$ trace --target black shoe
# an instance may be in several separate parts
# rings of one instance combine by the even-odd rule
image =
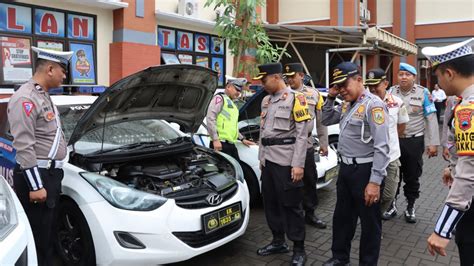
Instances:
[[[415,223],[417,222],[415,214],[415,208],[413,207],[408,207],[406,211],[405,212],[405,219],[407,223]]]
[[[389,220],[396,216],[397,214],[397,209],[395,201],[393,201],[389,209],[385,211],[382,215],[382,219],[385,220]]]
[[[324,229],[327,227],[326,223],[317,217],[316,215],[307,213],[305,216],[305,219],[306,223],[320,229]]]
[[[350,266],[350,262],[346,262],[340,261],[341,260],[335,258],[331,258],[331,259],[327,261],[322,265],[325,266]]]
[[[303,250],[302,252],[295,252],[293,253],[291,265],[294,266],[301,266],[305,265],[306,259],[306,254]]]
[[[275,254],[283,253],[287,253],[289,252],[289,248],[287,244],[286,243],[278,244],[270,243],[264,247],[257,250],[257,255],[264,256]]]

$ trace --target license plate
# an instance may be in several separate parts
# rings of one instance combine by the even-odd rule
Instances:
[[[327,182],[331,180],[337,176],[338,175],[339,167],[340,166],[336,166],[330,169],[331,170],[326,171],[325,176],[325,182]]]
[[[219,229],[234,223],[242,219],[241,208],[241,202],[236,203],[218,210],[202,215],[202,220],[204,229],[206,234],[213,232]]]

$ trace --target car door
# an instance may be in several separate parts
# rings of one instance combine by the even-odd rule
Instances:
[[[0,175],[4,176],[8,183],[13,187],[13,169],[15,166],[16,161],[15,158],[16,153],[13,147],[13,138],[10,133],[9,128],[7,113],[8,100],[1,99],[0,104]]]

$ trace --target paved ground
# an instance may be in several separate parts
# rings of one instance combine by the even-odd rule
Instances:
[[[399,213],[397,218],[383,223],[383,236],[379,265],[460,265],[456,247],[452,240],[448,248],[448,255],[444,257],[439,256],[435,257],[431,256],[426,247],[426,239],[432,231],[435,222],[438,216],[447,193],[447,188],[441,184],[440,172],[448,164],[440,157],[429,159],[425,158],[424,172],[421,178],[421,196],[417,203],[417,212],[418,224],[407,224],[401,214],[407,206],[404,199],[398,199]],[[263,209],[251,209],[251,216],[249,225],[245,235],[234,241],[217,249],[192,259],[175,265],[287,265],[291,258],[291,253],[287,254],[264,257],[256,256],[256,249],[263,246],[271,241],[271,234],[266,224]],[[323,230],[307,227],[306,250],[308,257],[308,265],[320,265],[331,257],[331,250],[332,214],[336,203],[335,190],[335,181],[329,187],[319,190],[320,204],[318,208],[318,215],[329,223],[328,229]],[[358,265],[358,250],[360,235],[360,230],[358,230],[352,247],[351,258],[353,265]]]

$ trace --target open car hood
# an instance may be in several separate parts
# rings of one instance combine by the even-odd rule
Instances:
[[[69,140],[69,144],[73,144],[89,131],[99,128],[106,124],[119,122],[125,120],[135,120],[155,118],[178,123],[186,132],[195,132],[199,127],[205,116],[208,105],[217,87],[217,73],[207,68],[193,65],[166,65],[151,67],[131,75],[117,82],[108,88],[91,106],[78,122]]]

